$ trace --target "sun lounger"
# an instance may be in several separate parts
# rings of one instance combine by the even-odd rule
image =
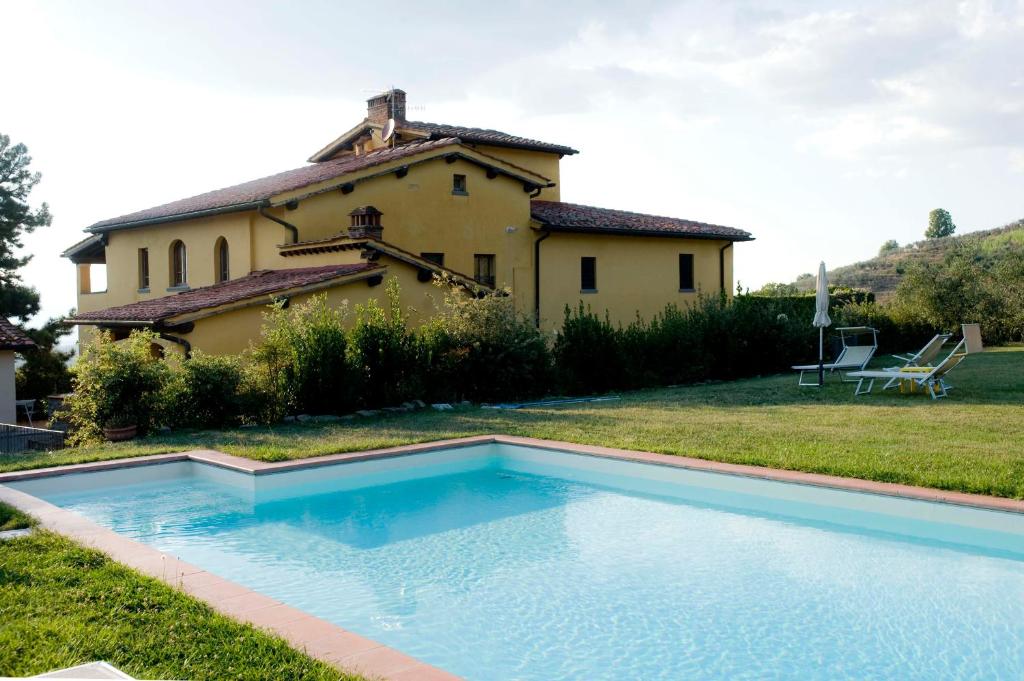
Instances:
[[[947,387],[943,382],[943,378],[954,368],[960,364],[967,355],[966,342],[962,339],[944,359],[934,367],[906,367],[895,370],[865,370],[849,372],[848,376],[857,380],[855,395],[868,394],[872,390],[875,380],[884,378],[888,381],[887,385],[893,381],[909,386],[913,389],[920,388],[926,392],[934,399],[947,396]],[[867,387],[863,387],[865,380],[869,381]]]
[[[869,327],[841,327],[836,329],[840,333],[843,346],[841,351],[834,361],[824,364],[823,369],[828,372],[843,371],[863,370],[871,360],[878,346],[877,341],[877,331]],[[802,386],[818,386],[816,374],[819,368],[819,364],[793,365],[793,371],[799,371],[798,384]],[[848,339],[868,332],[872,333],[872,345],[851,345],[847,344]],[[804,382],[805,373],[814,373],[815,377],[813,382]],[[841,380],[848,382],[847,378],[841,376]]]
[[[916,353],[912,355],[893,355],[894,358],[903,362],[902,366],[888,367],[884,370],[894,372],[913,367],[926,367],[931,366],[939,355],[943,346],[950,338],[952,334],[937,334],[931,339]],[[899,379],[895,377],[884,385],[882,389],[889,389],[899,384]]]

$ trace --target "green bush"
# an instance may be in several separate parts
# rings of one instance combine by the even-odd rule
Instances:
[[[71,431],[70,442],[74,445],[102,440],[103,427],[138,426],[139,432],[144,434],[156,424],[161,411],[159,400],[167,374],[167,366],[153,349],[157,336],[149,331],[134,330],[126,340],[115,343],[108,332],[99,332],[93,341],[84,346],[81,356],[73,369],[73,394],[67,401]]]
[[[169,371],[159,400],[163,413],[162,423],[173,428],[216,428],[237,425],[243,418],[242,372],[239,357],[207,355],[197,351],[188,360],[176,357],[167,361]]]
[[[556,335],[553,347],[553,354],[557,378],[562,390],[570,394],[585,394],[604,393],[623,386],[625,375],[622,353],[624,341],[621,330],[613,326],[607,316],[602,318],[595,314],[581,302],[575,310],[566,305],[562,327]]]
[[[287,308],[280,304],[276,305],[266,314],[260,342],[250,350],[251,366],[247,369],[243,380],[245,409],[252,420],[261,421],[289,412],[314,413],[342,413],[351,409],[356,403],[357,397],[355,382],[357,375],[348,363],[347,354],[348,343],[345,324],[348,309],[328,307],[325,295],[317,295],[302,304]]]
[[[919,262],[908,266],[897,288],[893,312],[904,321],[929,326],[943,331],[958,332],[962,323],[979,323],[986,343],[997,345],[1024,340],[1024,249],[1009,247],[996,258],[974,245],[963,243],[946,254],[943,260],[937,263]]]
[[[451,401],[465,399],[476,401],[499,401],[543,395],[551,386],[551,357],[545,339],[530,319],[516,311],[513,298],[504,292],[496,292],[477,297],[470,297],[448,287],[444,300],[444,306],[417,333],[419,363],[425,374],[421,382],[430,400]]]
[[[348,359],[355,372],[356,380],[354,384],[359,389],[359,402],[367,407],[395,405],[417,396],[422,387],[423,368],[419,365],[416,339],[407,329],[406,318],[401,308],[398,285],[396,279],[389,279],[386,285],[387,310],[372,299],[366,304],[356,306],[356,319],[349,338]]]

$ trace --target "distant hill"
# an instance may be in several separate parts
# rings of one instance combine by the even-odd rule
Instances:
[[[1014,247],[1024,247],[1024,219],[996,229],[972,232],[958,236],[925,240],[903,246],[872,259],[829,270],[829,284],[866,289],[875,293],[877,301],[883,302],[892,296],[899,282],[902,269],[911,262],[939,262],[958,244],[978,244],[986,254],[998,258],[1000,253]],[[799,291],[812,291],[814,287],[814,276],[802,275],[794,282]]]

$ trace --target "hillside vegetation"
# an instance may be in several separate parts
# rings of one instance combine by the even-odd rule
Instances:
[[[866,289],[873,292],[880,303],[891,299],[907,266],[913,263],[939,264],[960,245],[975,246],[995,261],[1010,250],[1024,248],[1024,219],[999,228],[973,232],[957,236],[924,240],[891,250],[872,259],[836,268],[829,271],[829,283],[836,286]],[[812,291],[814,287],[814,276],[803,275],[794,282],[800,291]]]

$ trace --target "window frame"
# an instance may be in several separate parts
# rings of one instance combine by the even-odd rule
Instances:
[[[149,251],[148,247],[142,247],[137,249],[137,258],[138,292],[148,292],[150,289],[150,278],[149,255]]]
[[[695,257],[693,253],[680,253],[678,263],[679,287],[679,292],[696,292],[695,261]],[[689,286],[686,286],[687,281],[684,277],[684,274],[688,274],[688,280]],[[688,270],[684,267],[684,263],[688,263]]]
[[[496,254],[474,254],[474,280],[478,283],[488,286],[492,288],[496,288]],[[481,268],[481,263],[488,263],[488,268]],[[488,269],[489,273],[482,273],[482,269]]]
[[[444,267],[445,253],[443,252],[421,252],[419,257],[440,267]]]
[[[230,254],[227,240],[223,237],[219,237],[215,243],[215,283],[222,283],[230,280]]]
[[[465,174],[455,173],[453,174],[452,189],[452,194],[459,196],[469,196],[468,187],[468,179]],[[460,185],[460,177],[461,179],[461,188]]]
[[[580,256],[580,293],[585,294],[598,293],[597,283],[596,256]],[[592,286],[586,286],[589,282]],[[590,281],[586,281],[589,277]]]
[[[188,266],[187,249],[184,243],[181,239],[175,239],[170,246],[169,262],[170,266],[169,277],[169,286],[168,290],[175,290],[188,288]],[[178,277],[180,269],[180,279]]]

